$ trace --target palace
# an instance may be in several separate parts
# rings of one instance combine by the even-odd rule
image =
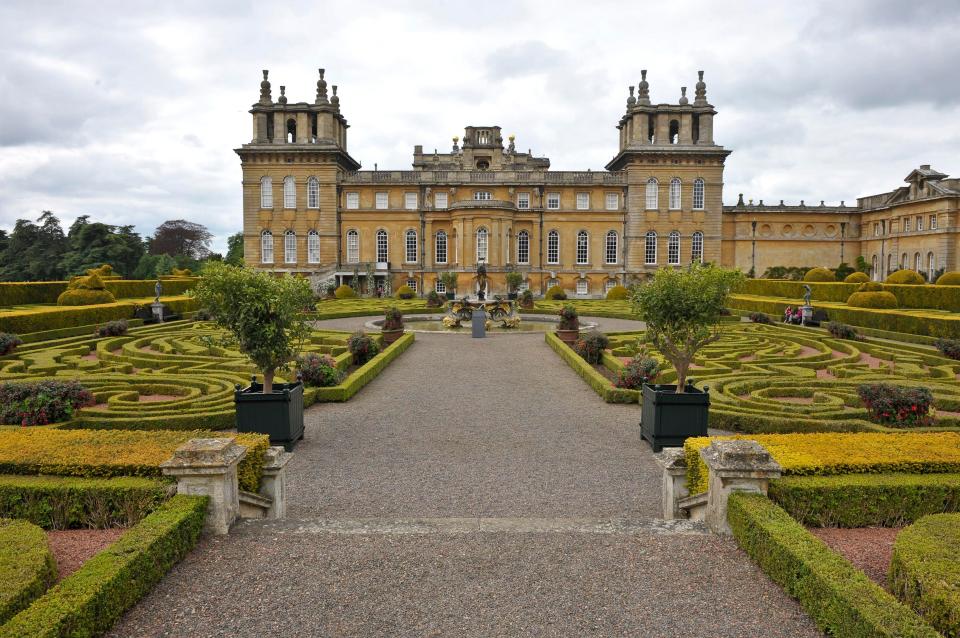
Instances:
[[[677,104],[651,102],[646,70],[637,86],[630,87],[625,112],[618,122],[619,147],[604,171],[551,171],[549,158],[518,151],[512,134],[505,145],[499,126],[467,126],[448,153],[424,153],[422,145],[414,146],[412,169],[364,171],[347,150],[347,120],[342,114],[336,84],[329,88],[320,68],[314,101],[290,103],[283,85],[275,102],[265,69],[259,99],[252,107],[253,139],[236,150],[242,163],[244,255],[252,267],[348,283],[372,275],[377,285],[389,290],[405,284],[419,291],[446,292],[438,277],[442,272],[458,272],[458,294],[471,294],[477,264],[488,267],[490,294],[506,293],[505,273],[514,270],[523,274],[524,286],[540,294],[552,285],[560,285],[573,297],[599,297],[616,284],[629,284],[661,267],[705,260],[760,275],[771,266],[835,266],[864,256],[876,280],[899,268],[914,268],[929,277],[940,270],[958,270],[960,182],[925,165],[908,173],[905,187],[858,199],[856,205],[793,205],[744,202],[741,194],[735,206],[723,206],[723,169],[730,151],[714,141],[715,108],[709,103],[701,70],[691,103],[683,86]]]

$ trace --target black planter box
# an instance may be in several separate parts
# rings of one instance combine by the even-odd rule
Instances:
[[[509,294],[508,292],[508,300],[516,300],[518,296],[518,293],[514,292],[510,292]]]
[[[642,437],[648,441],[655,452],[661,451],[663,447],[681,447],[687,437],[707,436],[708,411],[710,403],[708,390],[701,391],[688,383],[684,393],[676,394],[677,385],[643,385],[642,395],[641,426]]]
[[[446,291],[445,296],[447,300],[451,301],[455,300],[455,292],[447,292]]]
[[[303,386],[301,382],[286,384],[274,383],[272,394],[263,394],[263,386],[254,379],[249,387],[242,389],[237,385],[235,393],[236,417],[237,431],[241,433],[249,432],[269,434],[271,444],[282,444],[288,452],[292,450],[297,441],[303,438],[304,424]]]

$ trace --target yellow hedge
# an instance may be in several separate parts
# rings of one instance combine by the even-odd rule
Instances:
[[[847,305],[853,307],[868,308],[891,309],[898,307],[897,299],[892,293],[883,291],[878,291],[874,292],[860,292],[854,293],[847,299]]]
[[[943,286],[960,286],[960,272],[953,271],[949,272],[946,272],[939,277],[936,281],[936,285]]]
[[[910,473],[940,473],[960,471],[960,433],[951,432],[933,433],[910,432],[906,433],[828,433],[762,434],[688,438],[684,445],[687,468],[688,487],[692,495],[707,490],[707,469],[698,452],[709,445],[712,439],[721,440],[739,439],[756,441],[763,445],[783,468],[784,475],[829,475],[853,473],[905,472]]]
[[[844,280],[845,283],[863,283],[869,281],[869,276],[865,273],[859,271],[849,274]]]
[[[833,271],[829,269],[821,267],[817,267],[809,270],[804,276],[804,282],[836,282],[836,277]]]
[[[628,296],[628,290],[624,286],[616,285],[610,289],[607,293],[606,298],[608,300],[626,300]]]
[[[552,286],[547,290],[544,298],[547,300],[566,300],[566,295],[563,289],[559,286]]]
[[[334,296],[338,299],[345,299],[352,298],[356,297],[356,293],[350,285],[342,284],[335,289]]]
[[[913,270],[907,269],[902,269],[892,273],[886,278],[885,283],[891,284],[910,285],[922,285],[926,283],[924,279],[920,274]]]

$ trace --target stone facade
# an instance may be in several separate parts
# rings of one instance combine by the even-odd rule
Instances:
[[[423,291],[435,289],[441,271],[459,273],[458,294],[472,294],[474,269],[482,261],[487,266],[492,294],[505,292],[504,273],[516,269],[536,294],[557,283],[572,296],[601,297],[610,286],[644,277],[661,266],[687,264],[696,258],[761,274],[769,266],[830,266],[876,256],[878,278],[905,259],[911,268],[920,254],[924,272],[931,258],[937,269],[957,269],[957,219],[960,184],[925,166],[908,175],[909,186],[858,200],[856,206],[744,204],[723,207],[723,168],[730,151],[714,143],[714,107],[708,103],[702,71],[691,103],[684,87],[676,104],[652,104],[645,70],[637,87],[631,87],[625,111],[618,124],[619,149],[604,171],[551,171],[549,159],[518,150],[513,135],[504,143],[500,126],[467,126],[462,138],[454,137],[450,152],[424,152],[421,144],[414,147],[412,170],[364,170],[347,152],[347,125],[334,85],[331,96],[321,68],[314,102],[289,103],[283,86],[276,102],[265,70],[258,102],[252,108],[252,140],[236,150],[242,160],[244,246],[247,263],[253,267],[348,282],[372,273],[377,285],[393,289],[405,283]],[[916,217],[924,217],[923,231],[916,231]],[[881,223],[884,232],[873,235],[875,223]],[[911,218],[912,230],[904,230],[905,218]],[[929,229],[931,215],[937,218],[936,228]]]

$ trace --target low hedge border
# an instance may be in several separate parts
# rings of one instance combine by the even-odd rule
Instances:
[[[890,590],[918,613],[945,636],[952,637],[960,636],[960,514],[938,514],[925,517],[903,530],[895,539],[888,580]]]
[[[0,638],[52,638],[99,635],[110,629],[123,613],[149,592],[168,570],[194,547],[201,533],[205,517],[207,497],[178,495],[168,501],[124,534],[114,543],[90,559],[78,570],[55,586],[0,628]]]
[[[636,390],[617,388],[603,375],[596,370],[565,343],[552,332],[546,332],[545,341],[577,374],[582,377],[598,395],[607,403],[639,403],[640,392]],[[604,361],[609,355],[605,354]]]
[[[769,497],[783,508],[796,520],[807,527],[899,527],[931,514],[960,511],[960,474],[916,474],[893,473],[889,474],[860,474],[829,476],[789,476],[770,482]]]
[[[413,344],[415,338],[413,333],[405,333],[401,337],[347,377],[338,385],[329,387],[307,388],[305,395],[305,407],[317,402],[340,402],[347,401],[383,371],[384,368]]]
[[[9,332],[19,334],[73,328],[84,325],[93,325],[121,319],[132,319],[138,307],[149,304],[151,300],[144,299],[135,301],[128,300],[112,303],[88,306],[41,306],[24,310],[0,311],[0,332]],[[177,297],[165,297],[160,300],[173,312],[178,314],[196,309],[196,302],[192,297],[181,296]]]
[[[769,577],[800,603],[822,631],[832,636],[845,637],[938,638],[939,634],[913,611],[873,582],[864,574],[814,536],[782,509],[761,494],[733,493],[728,500],[728,520],[734,537],[740,546]]]
[[[50,282],[0,282],[0,306],[13,306],[39,304],[55,304],[59,295],[67,289],[68,281],[52,281]],[[104,279],[104,285],[117,299],[147,297],[155,294],[155,280],[138,280]],[[165,280],[163,284],[165,295],[180,295],[195,287],[200,278]]]
[[[27,521],[0,518],[0,624],[4,623],[25,608],[44,593],[56,579],[57,573],[56,562],[48,546],[46,534],[37,526]]]

